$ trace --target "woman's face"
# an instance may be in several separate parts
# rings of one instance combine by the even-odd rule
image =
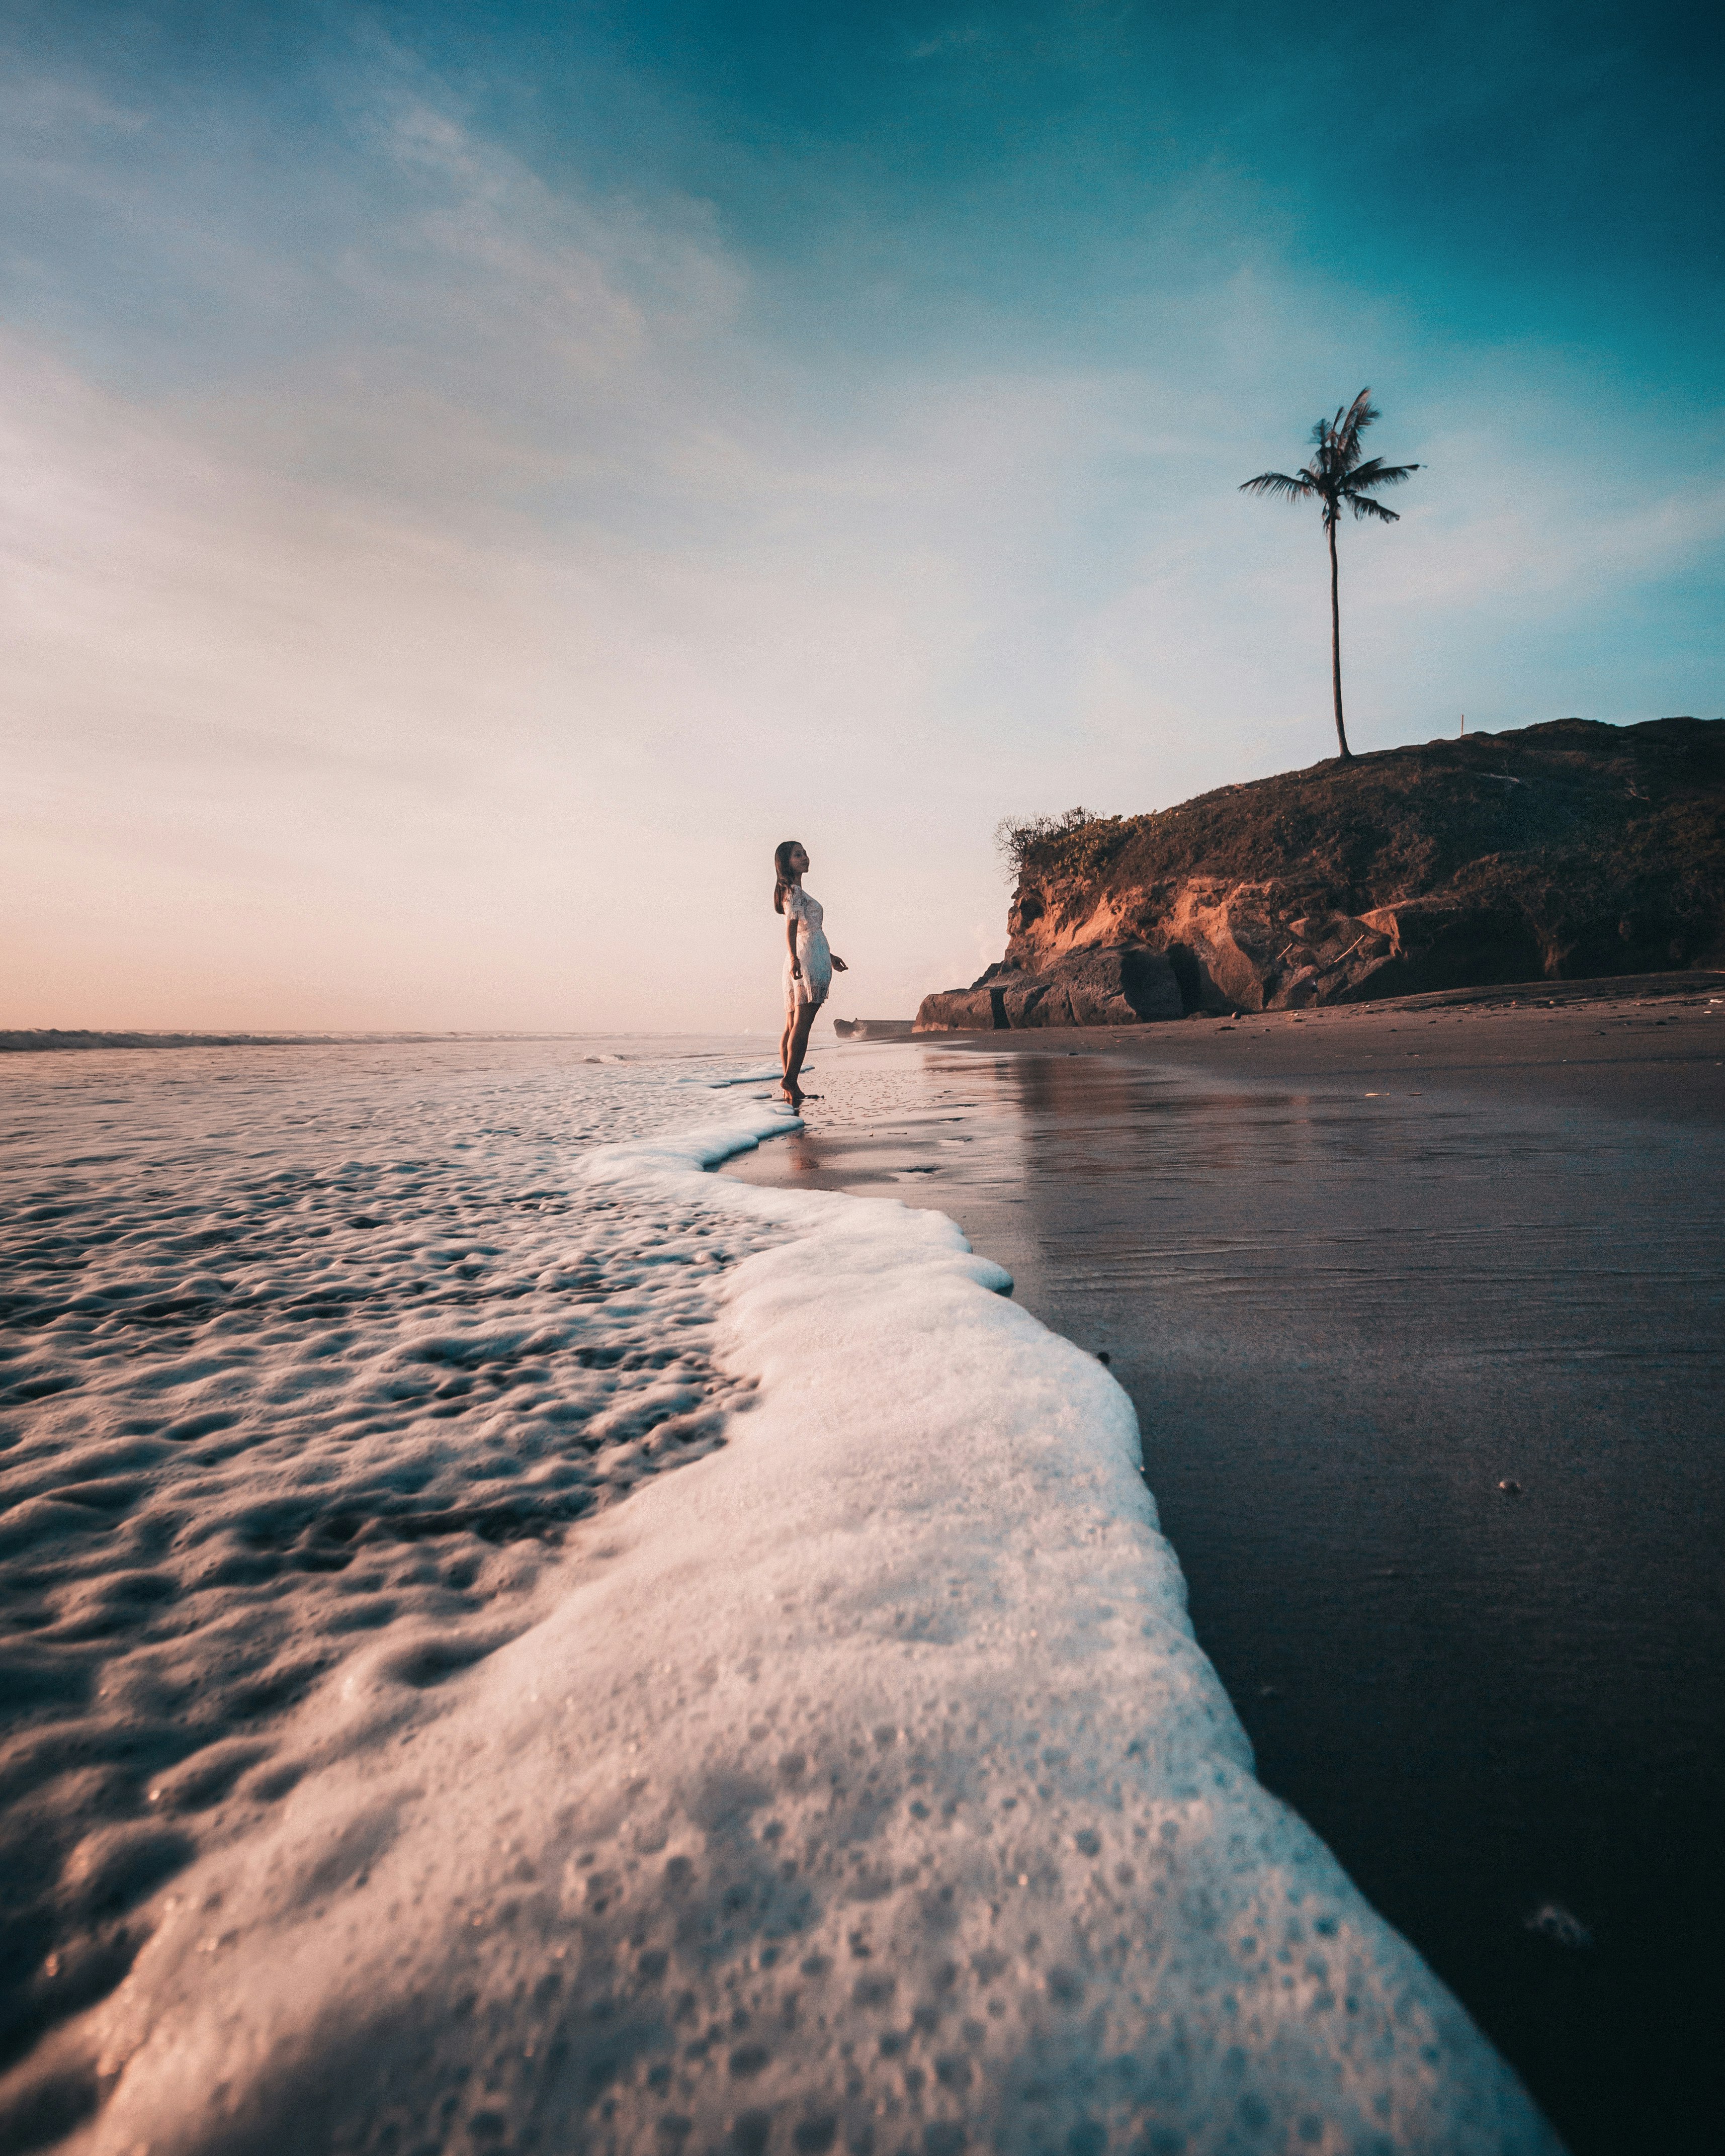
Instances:
[[[788,857],[790,870],[793,875],[800,876],[807,872],[809,865],[809,858],[806,850],[798,844],[792,848]]]

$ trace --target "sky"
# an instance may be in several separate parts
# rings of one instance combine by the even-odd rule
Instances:
[[[1371,448],[1424,469],[1393,499],[1400,522],[1342,528],[1344,688],[1356,750],[1577,715],[1615,722],[1725,710],[1725,66],[1717,8],[1436,1],[1422,10],[1071,0],[1011,6],[631,3],[0,4],[0,1026],[777,1032],[782,926],[769,906],[774,843],[801,839],[839,953],[839,1015],[901,1016],[1001,955],[1009,891],[992,837],[1000,819],[1070,808],[1133,814],[1332,754],[1326,556],[1316,513],[1240,495],[1241,480],[1303,462],[1311,425],[1369,383],[1382,412]]]

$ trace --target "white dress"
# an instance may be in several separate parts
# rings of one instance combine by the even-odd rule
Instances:
[[[788,950],[784,964],[785,1000],[788,1014],[793,1019],[800,1007],[823,1004],[829,992],[832,978],[831,956],[823,926],[824,914],[820,903],[798,885],[786,887],[783,900],[784,914],[796,921],[797,957],[801,970],[800,978],[793,976]]]

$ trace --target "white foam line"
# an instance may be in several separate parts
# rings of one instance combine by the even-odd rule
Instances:
[[[696,1085],[716,1091],[742,1086],[778,1081],[783,1075],[777,1066],[771,1069],[718,1080],[701,1079],[679,1080],[678,1083]]]
[[[693,1086],[716,1091],[736,1086],[768,1082],[778,1084],[783,1076],[780,1068],[776,1065],[766,1070],[718,1079],[695,1076],[680,1078],[673,1082],[683,1086]],[[804,1061],[803,1075],[810,1075],[816,1067],[813,1058]]]
[[[1315,1836],[1255,1781],[1247,1741],[1187,1621],[1182,1579],[1142,1483],[1133,1409],[1105,1370],[1002,1296],[1006,1281],[938,1214],[709,1179],[706,1203],[778,1223],[787,1239],[736,1269],[722,1331],[730,1367],[760,1388],[726,1446],[579,1531],[562,1599],[546,1622],[430,1694],[348,1674],[333,1764],[284,1803],[279,1830],[203,1862],[115,2000],[95,2014],[110,2102],[76,2145],[108,2156],[145,2145],[187,2156],[409,2146],[629,2152],[729,2148],[785,2156],[1131,2150],[1532,2151],[1556,2147],[1512,2075],[1408,1945],[1372,1912]],[[784,1121],[752,1121],[608,1149],[589,1173],[689,1199],[691,1176]]]

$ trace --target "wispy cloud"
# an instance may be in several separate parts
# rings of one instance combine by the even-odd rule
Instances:
[[[983,22],[972,18],[949,26],[909,46],[908,55],[912,60],[924,60],[972,50],[985,42],[988,33]]]

